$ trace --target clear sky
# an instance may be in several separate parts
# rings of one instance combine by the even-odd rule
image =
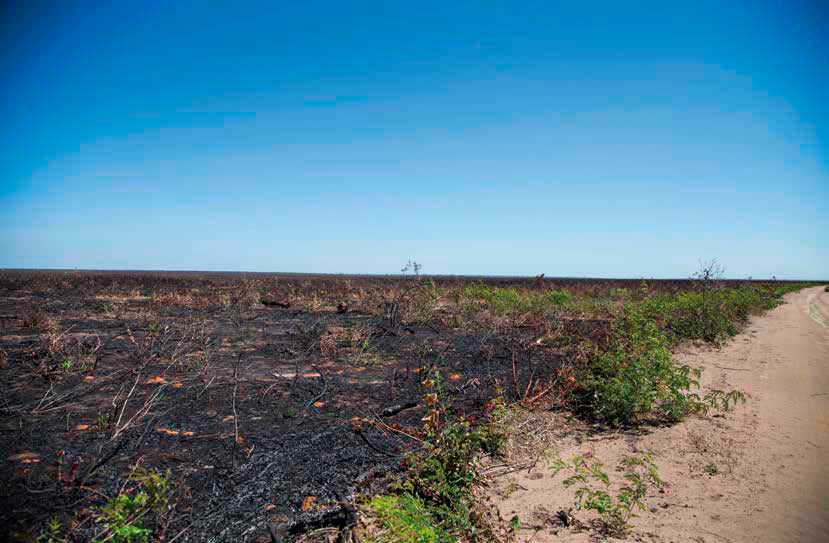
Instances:
[[[0,22],[0,267],[27,267],[395,273],[411,258],[423,263],[425,273],[630,277],[687,277],[702,259],[717,258],[732,277],[827,278],[829,269],[829,6],[824,2],[491,2],[244,2],[168,2],[2,2]]]

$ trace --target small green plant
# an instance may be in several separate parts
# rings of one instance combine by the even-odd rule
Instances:
[[[153,531],[147,526],[148,517],[152,514],[159,516],[163,515],[166,511],[168,500],[169,480],[169,472],[163,474],[156,471],[138,467],[134,471],[129,480],[136,484],[130,489],[121,493],[102,506],[97,516],[98,520],[104,527],[104,533],[95,540],[100,541],[112,541],[116,543],[138,543],[148,541]]]
[[[71,371],[74,365],[73,359],[70,357],[66,357],[61,363],[61,367],[63,371],[67,372]]]
[[[717,475],[719,472],[717,465],[713,463],[709,463],[709,464],[705,466],[704,470],[708,475],[713,476]]]
[[[103,432],[109,430],[112,422],[112,414],[104,412],[99,412],[97,416],[97,425],[98,431]]]
[[[575,497],[575,506],[577,510],[592,510],[598,514],[602,533],[610,536],[623,537],[631,527],[629,520],[637,516],[634,510],[645,511],[645,497],[650,486],[660,487],[664,484],[650,454],[646,453],[641,456],[625,457],[620,464],[624,471],[624,482],[614,496],[612,492],[612,483],[609,476],[604,470],[602,464],[597,461],[588,462],[584,457],[576,456],[568,462],[556,457],[549,464],[556,475],[565,469],[573,473],[562,482],[567,487],[577,487]]]
[[[689,402],[689,411],[705,414],[712,410],[724,412],[730,411],[738,404],[745,404],[748,397],[744,392],[737,390],[725,391],[714,389],[701,398],[696,394],[691,394],[688,396]]]
[[[66,538],[62,536],[63,528],[61,521],[57,517],[53,517],[48,523],[46,527],[36,538],[37,543],[66,543]]]
[[[144,542],[148,540],[151,533],[150,529],[145,526],[142,514],[146,509],[148,501],[148,495],[142,492],[134,495],[123,494],[114,498],[102,507],[98,519],[103,523],[106,530],[111,536],[111,540],[120,543]]]

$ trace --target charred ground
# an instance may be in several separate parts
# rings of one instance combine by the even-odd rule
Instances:
[[[689,281],[572,279],[368,277],[198,273],[9,271],[0,273],[0,347],[2,494],[0,521],[19,540],[34,539],[52,518],[59,518],[77,541],[99,534],[94,511],[120,490],[137,465],[170,473],[173,508],[154,528],[156,538],[199,541],[267,540],[266,523],[280,524],[295,532],[336,522],[344,501],[382,489],[410,446],[425,412],[421,374],[438,369],[445,376],[447,393],[459,415],[473,422],[496,396],[538,407],[562,408],[564,371],[610,342],[611,320],[620,301],[647,292],[677,292],[697,288]],[[514,294],[485,302],[476,293],[493,289]]]

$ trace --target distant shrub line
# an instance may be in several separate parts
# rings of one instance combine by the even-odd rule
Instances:
[[[572,301],[572,296],[567,291],[559,290],[529,290],[507,287],[492,287],[481,284],[467,285],[463,290],[463,297],[467,300],[476,300],[483,301],[495,314],[502,315],[544,311],[563,305]]]

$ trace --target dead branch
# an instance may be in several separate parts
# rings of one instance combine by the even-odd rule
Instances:
[[[413,408],[418,406],[419,402],[415,401],[411,401],[400,404],[393,405],[385,408],[380,412],[380,416],[385,417],[390,417],[395,415],[405,410]]]

